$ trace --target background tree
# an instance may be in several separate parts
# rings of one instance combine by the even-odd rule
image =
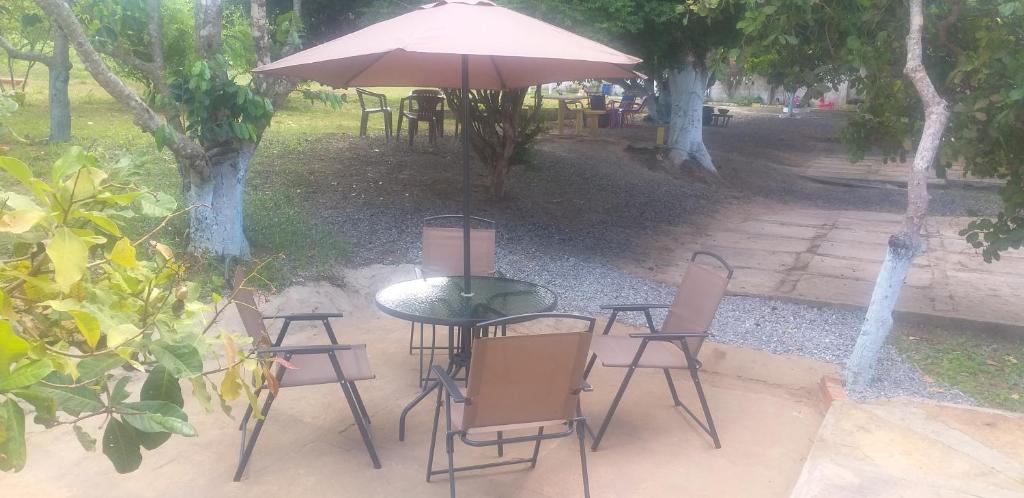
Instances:
[[[853,355],[847,365],[847,385],[858,390],[870,383],[878,355],[892,327],[892,313],[913,259],[927,249],[921,233],[928,211],[927,181],[929,169],[935,167],[940,177],[955,161],[962,164],[966,174],[1007,180],[1000,192],[1004,208],[995,218],[972,221],[962,233],[991,262],[1001,252],[1024,244],[1024,143],[1014,138],[1024,130],[1024,91],[1017,82],[1024,81],[1024,67],[1019,56],[1024,50],[1024,2],[1017,0],[994,0],[935,2],[888,0],[872,2],[819,2],[812,0],[751,0],[743,25],[748,38],[791,35],[816,52],[813,58],[836,64],[838,70],[848,75],[862,99],[842,135],[856,161],[872,150],[880,150],[885,161],[904,161],[909,154],[913,156],[908,183],[908,206],[903,228],[891,237]],[[816,29],[800,28],[809,24]]]
[[[638,69],[657,82],[658,92],[648,105],[658,119],[669,122],[667,141],[670,162],[677,166],[694,164],[704,171],[717,174],[714,163],[703,142],[702,113],[704,98],[710,79],[710,56],[720,50],[734,48],[739,41],[739,32],[736,26],[745,4],[735,0],[578,0],[559,1],[538,0],[519,0],[508,5],[579,33],[602,41],[644,59]]]
[[[189,247],[194,253],[246,257],[250,251],[243,224],[243,202],[248,169],[274,110],[295,87],[295,83],[279,78],[258,75],[248,78],[248,70],[299,48],[298,23],[292,19],[269,25],[265,0],[251,0],[246,13],[226,8],[221,0],[197,0],[194,6],[185,2],[88,0],[76,3],[77,12],[59,0],[35,0],[36,4],[66,33],[92,77],[116,100],[128,108],[140,128],[153,135],[159,147],[167,147],[173,154],[178,165],[185,201],[196,208],[189,212]],[[121,79],[126,74],[143,82],[145,90],[141,96]],[[193,22],[185,24],[173,21],[183,13],[190,13]],[[241,63],[236,56],[250,53],[246,47],[251,47],[251,59]],[[118,71],[111,69],[106,60],[113,61]]]
[[[60,29],[48,22],[47,18],[29,0],[9,0],[0,6],[0,46],[8,57],[8,73],[13,90],[15,77],[14,60],[21,60],[25,62],[26,68],[23,74],[22,92],[34,63],[47,66],[49,77],[48,95],[50,120],[49,140],[56,142],[68,141],[71,137],[71,112],[68,85],[69,87],[71,65],[69,55],[69,41]]]

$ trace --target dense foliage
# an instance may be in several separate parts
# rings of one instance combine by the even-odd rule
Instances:
[[[176,205],[171,197],[122,183],[131,163],[126,160],[105,171],[99,168],[96,158],[75,147],[54,163],[49,179],[36,178],[27,166],[14,158],[0,157],[0,168],[17,181],[22,192],[0,192],[0,232],[5,250],[0,263],[0,471],[19,471],[28,457],[25,435],[27,412],[34,412],[33,422],[46,427],[70,425],[85,451],[97,449],[97,427],[102,426],[101,449],[119,473],[138,469],[143,449],[154,450],[174,435],[197,436],[185,413],[181,384],[189,381],[195,399],[209,411],[215,395],[226,412],[229,408],[226,402],[253,391],[249,379],[259,386],[266,365],[249,354],[251,339],[214,329],[213,322],[224,308],[214,295],[214,310],[196,300],[198,289],[184,280],[185,269],[167,246],[157,241],[157,230],[131,240],[120,229],[125,219],[133,216],[170,217]]]

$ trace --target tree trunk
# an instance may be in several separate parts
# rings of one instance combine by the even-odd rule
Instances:
[[[244,196],[247,173],[257,145],[252,142],[244,142],[236,149],[223,154],[211,155],[209,173],[205,175],[196,174],[196,168],[182,168],[192,173],[187,188],[186,197],[188,204],[195,207],[189,212],[189,248],[192,253],[249,258],[250,248],[244,232]]]
[[[53,31],[53,53],[48,67],[49,73],[49,84],[48,89],[50,121],[49,142],[62,142],[71,140],[71,113],[69,93],[69,82],[71,65],[69,55],[69,41],[62,31],[55,27]]]
[[[649,101],[647,105],[648,116],[650,120],[656,123],[666,123],[670,120],[671,97],[669,87],[666,80],[658,80],[656,84],[654,78],[649,78],[648,97]]]
[[[794,109],[796,94],[796,89],[792,90],[786,89],[785,91],[788,99],[787,108],[787,113],[788,117],[794,117],[795,113]]]
[[[694,162],[708,172],[717,175],[717,171],[703,142],[703,103],[708,79],[706,66],[694,57],[690,56],[681,68],[670,71],[668,88],[672,102],[667,144],[670,149],[669,159],[674,166],[680,167],[690,162]]]
[[[926,246],[921,234],[928,208],[927,174],[936,157],[949,116],[948,104],[936,91],[922,63],[922,37],[923,13],[922,0],[910,0],[910,29],[907,38],[907,62],[904,72],[913,83],[924,105],[925,122],[908,181],[908,207],[902,231],[890,238],[888,250],[872,294],[866,316],[852,354],[847,363],[846,374],[847,387],[853,391],[860,391],[869,385],[874,375],[875,364],[892,326],[892,314],[902,286],[914,258],[925,250]]]

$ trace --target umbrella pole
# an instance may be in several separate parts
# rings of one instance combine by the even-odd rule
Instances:
[[[469,136],[470,120],[469,77],[469,68],[468,55],[461,55],[462,105],[462,151],[463,173],[463,231],[464,271],[464,289],[463,296],[469,297],[473,295],[471,287],[470,240],[471,227],[470,214],[471,183],[470,178]]]

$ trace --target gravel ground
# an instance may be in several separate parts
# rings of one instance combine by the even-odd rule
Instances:
[[[510,198],[497,203],[489,200],[477,185],[473,214],[499,220],[499,266],[506,275],[546,285],[558,293],[562,310],[593,313],[601,302],[670,302],[675,290],[625,273],[609,262],[642,246],[644,237],[666,226],[693,223],[723,203],[746,202],[752,197],[828,208],[896,212],[904,210],[905,192],[897,189],[848,188],[807,181],[771,164],[801,144],[803,153],[837,145],[821,137],[830,131],[807,119],[785,140],[779,140],[769,121],[765,130],[708,129],[708,143],[712,150],[728,150],[719,161],[727,185],[715,185],[661,170],[651,155],[625,153],[620,146],[565,139],[545,139],[538,144],[529,167],[517,169],[509,179]],[[253,181],[301,182],[302,199],[316,204],[318,226],[338,234],[352,245],[351,266],[419,262],[419,234],[422,217],[461,211],[457,150],[450,141],[438,148],[397,146],[385,147],[381,138],[360,139],[349,136],[311,138],[295,157],[267,157],[269,161],[303,161],[307,178],[274,177],[273,171]],[[838,363],[849,355],[859,329],[861,314],[829,307],[812,307],[760,298],[728,297],[722,305],[712,331],[716,341],[805,356]],[[860,397],[918,396],[956,402],[970,402],[963,394],[927,382],[918,370],[889,348],[885,349],[875,384]],[[959,215],[990,211],[996,205],[992,193],[950,189],[934,192],[931,206],[934,214]]]

